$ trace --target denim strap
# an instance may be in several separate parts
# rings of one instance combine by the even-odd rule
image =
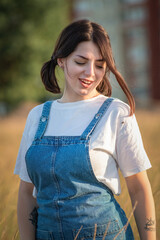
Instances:
[[[48,123],[49,115],[52,103],[52,101],[48,101],[44,103],[42,114],[40,118],[38,128],[36,133],[35,136],[34,140],[41,139],[43,136],[46,129]]]
[[[95,115],[93,119],[88,126],[84,131],[81,136],[81,139],[88,139],[93,133],[98,123],[105,113],[114,99],[115,98],[107,98],[102,105],[99,110]]]

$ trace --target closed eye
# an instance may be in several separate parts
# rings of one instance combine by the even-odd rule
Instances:
[[[75,61],[76,64],[80,65],[84,65],[85,63]]]
[[[76,64],[80,65],[84,65],[86,63],[82,62],[84,63],[75,61]],[[104,67],[102,66],[96,65],[96,67],[102,69]]]
[[[104,67],[102,66],[98,66],[98,65],[95,67],[102,69]]]

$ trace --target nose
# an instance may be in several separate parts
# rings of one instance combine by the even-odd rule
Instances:
[[[95,74],[94,64],[92,63],[88,63],[85,70],[85,74],[87,77],[91,77],[89,76],[93,77]]]

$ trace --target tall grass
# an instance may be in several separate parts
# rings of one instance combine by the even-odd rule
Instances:
[[[133,215],[137,205],[137,201],[135,204],[136,205],[134,205],[130,215],[127,222],[123,227],[121,230],[120,228],[120,230],[113,239],[114,240],[116,240],[119,235],[123,230],[126,231],[129,224],[130,224],[130,220],[132,216]],[[107,236],[109,225],[110,227],[110,222],[108,223],[103,236],[102,240],[105,240],[106,235]],[[97,224],[95,224],[94,233],[93,240],[96,240],[97,226]],[[76,235],[74,239],[75,240],[77,240],[77,238],[79,234],[83,227],[84,226],[81,226]]]
[[[25,123],[26,116],[29,110],[34,105],[25,106],[25,104],[21,110],[10,116],[0,119],[0,240],[6,240],[19,239],[18,232],[16,212],[17,201],[17,197],[19,182],[19,178],[13,175],[13,172],[20,142]],[[151,161],[153,167],[148,171],[148,175],[151,182],[151,184],[155,201],[157,216],[157,239],[160,239],[160,206],[159,202],[160,196],[160,163],[159,159],[160,153],[160,111],[155,111],[137,111],[136,115],[140,128],[145,148]],[[128,193],[126,188],[124,179],[121,177],[122,194],[116,198],[122,207],[125,211],[128,217],[132,210],[130,201]],[[130,222],[134,233],[135,239],[139,239],[137,230],[135,222],[133,216]]]

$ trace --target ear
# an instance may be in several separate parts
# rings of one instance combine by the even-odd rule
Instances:
[[[57,62],[60,68],[61,66],[62,70],[64,66],[64,59],[63,58],[59,58],[58,57]]]

